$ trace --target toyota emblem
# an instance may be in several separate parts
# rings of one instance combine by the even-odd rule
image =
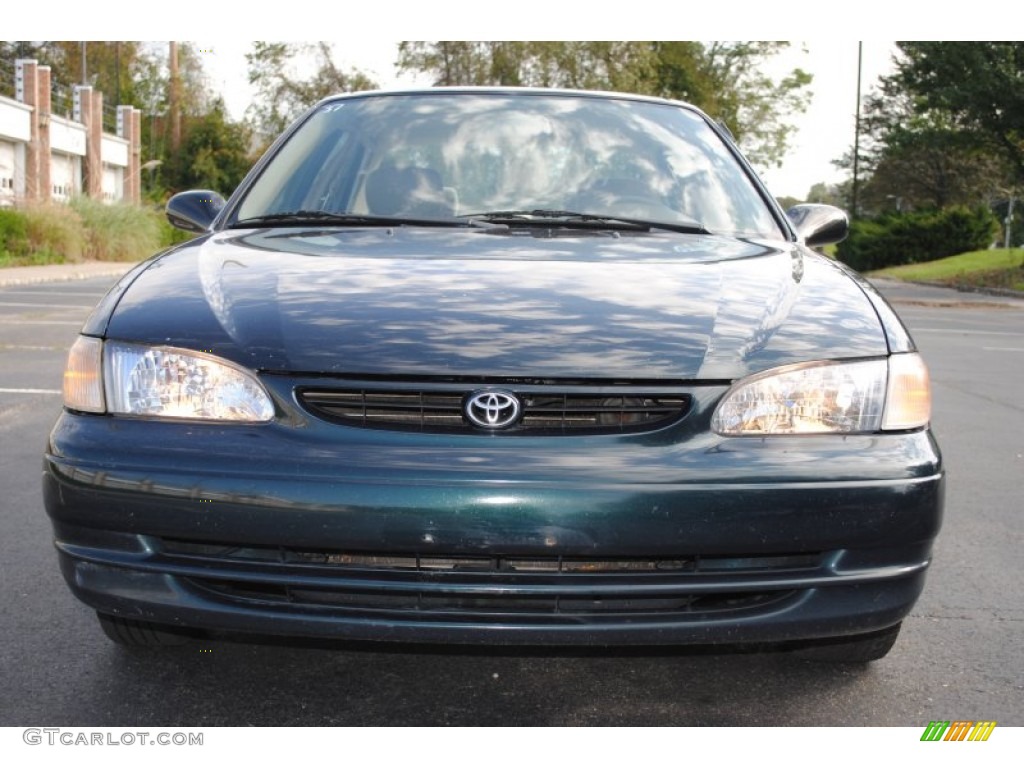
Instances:
[[[499,390],[487,390],[471,394],[468,398],[464,407],[465,416],[475,426],[493,430],[502,429],[513,425],[518,421],[521,410],[520,400],[512,393]]]

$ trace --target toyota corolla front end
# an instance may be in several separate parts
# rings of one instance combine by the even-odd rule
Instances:
[[[805,206],[783,217],[726,136],[696,110],[676,103],[619,95],[540,91],[441,90],[334,98],[315,107],[282,137],[223,207],[208,193],[183,195],[169,206],[170,218],[204,234],[135,268],[98,306],[69,355],[64,411],[52,432],[44,465],[44,493],[64,574],[74,593],[97,611],[108,634],[122,642],[157,644],[187,629],[380,640],[509,644],[669,644],[816,641],[824,656],[861,662],[884,655],[921,590],[943,505],[941,457],[928,426],[930,397],[926,368],[895,314],[865,281],[807,247],[843,236],[846,220],[831,208]]]

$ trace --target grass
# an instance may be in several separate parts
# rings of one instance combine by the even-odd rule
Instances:
[[[71,201],[70,208],[80,215],[86,237],[85,256],[89,259],[101,261],[133,261],[149,256],[161,247],[161,232],[159,215],[151,209],[125,204],[107,204],[84,197],[78,197]]]
[[[87,259],[102,261],[135,261],[147,258],[162,248],[189,239],[194,236],[172,228],[166,221],[162,213],[153,208],[120,204],[104,204],[80,196],[66,205],[54,203],[24,204],[12,209],[0,209],[0,268],[6,267],[80,262]]]
[[[969,252],[930,262],[898,266],[872,272],[870,276],[884,277],[903,280],[938,283],[960,288],[1000,288],[1024,291],[1024,250],[1018,249],[994,249]]]

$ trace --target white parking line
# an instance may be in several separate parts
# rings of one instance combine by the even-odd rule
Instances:
[[[67,346],[43,345],[30,345],[8,344],[0,342],[0,352],[13,351],[17,350],[22,351],[67,351]]]
[[[913,328],[911,333],[942,333],[952,335],[983,335],[1006,336],[1024,336],[1024,333],[1017,332],[992,331],[959,329],[951,328]]]
[[[0,394],[61,394],[61,390],[24,388],[20,389],[8,388],[0,388]]]
[[[25,302],[12,302],[0,301],[0,306],[7,307],[25,307],[41,309],[50,309],[54,308],[59,309],[92,310],[94,306],[84,305],[45,304]]]
[[[18,289],[0,287],[0,295],[19,294],[48,297],[55,295],[64,296],[74,296],[92,298],[97,301],[105,295],[104,291],[96,292],[53,291]]]
[[[1024,348],[1004,347],[982,347],[983,350],[988,351],[997,351],[1020,352],[1024,352]]]
[[[32,320],[10,319],[5,318],[3,322],[4,326],[17,325],[36,325],[40,324],[61,325],[69,325],[78,327],[82,327],[82,320]]]

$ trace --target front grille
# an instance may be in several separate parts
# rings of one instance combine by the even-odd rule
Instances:
[[[749,556],[609,557],[497,557],[371,553],[228,545],[163,539],[159,555],[162,562],[186,578],[191,587],[219,600],[247,602],[268,607],[371,616],[389,615],[397,620],[414,615],[416,621],[474,621],[506,616],[529,623],[548,624],[584,619],[599,622],[624,616],[684,621],[750,615],[796,598],[801,592],[793,583],[820,573],[826,557],[820,552]]]
[[[683,392],[657,392],[578,387],[563,389],[539,386],[509,388],[522,402],[522,417],[514,426],[501,430],[501,434],[614,434],[652,430],[668,425],[682,418],[689,409],[691,397]],[[464,417],[464,403],[471,394],[487,388],[475,386],[450,385],[427,388],[371,388],[303,389],[298,392],[298,400],[310,413],[327,420],[357,427],[428,432],[485,433],[489,431],[474,426]]]

